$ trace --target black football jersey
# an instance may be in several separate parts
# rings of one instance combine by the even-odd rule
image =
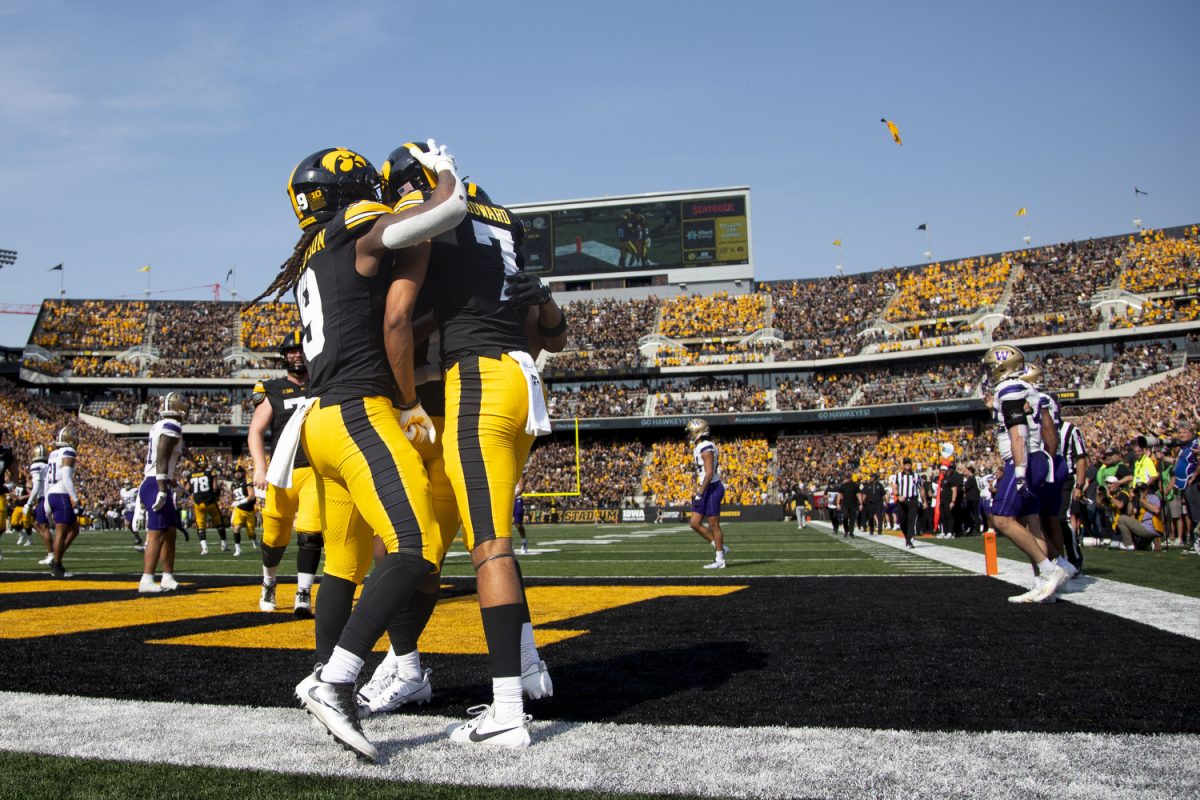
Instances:
[[[255,497],[253,488],[249,482],[236,483],[236,481],[231,484],[233,497],[232,503],[235,508],[247,511],[254,511]]]
[[[283,429],[292,416],[297,405],[307,396],[305,384],[298,385],[285,377],[256,383],[252,393],[252,399],[255,405],[265,401],[270,403],[273,414],[271,424],[272,442],[278,442]],[[310,464],[302,447],[298,447],[293,464],[293,468],[308,467]]]
[[[364,201],[353,204],[336,215],[314,238],[305,255],[303,269],[295,293],[304,333],[303,346],[309,374],[308,395],[322,399],[326,405],[353,398],[376,396],[394,397],[393,378],[383,343],[383,320],[386,295],[391,278],[386,259],[375,277],[363,277],[355,269],[357,239],[370,230],[377,219],[393,209],[380,203]]]
[[[418,384],[416,390],[422,406],[430,416],[445,417],[445,385],[443,380],[439,379]],[[414,367],[430,364],[435,365],[439,362],[439,352],[440,334],[435,332],[430,339],[414,345],[413,359]],[[434,304],[434,286],[431,281],[426,280],[417,296],[414,306],[413,319],[419,319],[433,310]]]
[[[194,502],[207,504],[216,502],[218,495],[216,478],[214,472],[210,469],[193,470],[189,476],[189,481]]]
[[[497,357],[506,351],[530,349],[525,329],[526,309],[513,307],[503,302],[506,298],[505,276],[521,271],[523,263],[520,253],[524,232],[521,222],[505,208],[470,200],[466,217],[457,227],[433,239],[427,279],[435,288],[435,314],[440,327],[442,365],[447,370],[460,359],[473,354]]]

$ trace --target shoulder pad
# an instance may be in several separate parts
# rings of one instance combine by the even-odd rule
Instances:
[[[419,191],[415,190],[406,194],[399,199],[391,209],[391,213],[397,213],[406,209],[414,207],[424,202],[424,195]]]
[[[252,403],[256,406],[266,399],[266,387],[262,381],[257,381],[253,388],[251,395]]]
[[[351,230],[382,215],[390,213],[391,209],[386,205],[372,201],[361,201],[350,206],[344,211],[344,225],[346,229]]]

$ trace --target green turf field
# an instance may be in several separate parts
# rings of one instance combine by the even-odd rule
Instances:
[[[1084,574],[1092,576],[1200,598],[1200,556],[1185,554],[1183,550],[1175,549],[1157,552],[1147,551],[1124,551],[1105,548],[1088,547],[1083,550]],[[982,553],[983,543],[982,537],[968,537],[948,540],[928,539],[932,543]],[[998,556],[1025,562],[1026,556],[1001,535],[998,539]]]
[[[859,538],[849,543],[814,527],[799,531],[793,523],[743,523],[725,525],[726,541],[730,549],[726,570],[702,569],[712,558],[711,547],[683,524],[600,525],[528,525],[530,554],[519,556],[526,577],[664,577],[815,576],[935,574],[960,574],[960,570]],[[134,550],[128,532],[82,532],[63,561],[71,572],[82,574],[140,574],[142,554]],[[244,545],[242,557],[221,552],[216,535],[208,534],[209,554],[201,557],[194,531],[190,542],[178,541],[175,574],[261,575],[260,553]],[[45,554],[41,546],[14,547],[15,537],[7,534],[0,543],[3,550],[0,571],[49,571],[35,562]],[[443,573],[449,577],[463,577],[474,574],[460,540],[453,545]],[[284,576],[295,573],[294,548],[289,548],[279,571]]]
[[[603,796],[609,800],[650,800],[663,795],[606,794],[525,788],[483,787],[292,775],[228,769],[81,759],[0,751],[0,797],[37,797],[90,800],[144,796],[164,800],[175,798],[198,800],[238,797],[242,800],[314,800],[334,797],[361,800],[550,800],[586,800]],[[683,800],[685,795],[672,795]]]

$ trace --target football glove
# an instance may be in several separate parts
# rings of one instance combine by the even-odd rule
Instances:
[[[416,443],[428,442],[433,444],[436,440],[436,432],[431,419],[419,401],[413,407],[406,409],[401,409],[400,422],[402,429],[409,441]]]
[[[159,512],[164,508],[168,499],[168,493],[163,491],[158,491],[154,502],[152,506],[152,511]]]
[[[1029,485],[1024,477],[1019,477],[1015,479],[1015,485],[1017,493],[1022,499],[1029,500],[1036,499],[1037,495],[1032,486]]]
[[[512,306],[523,307],[545,304],[551,300],[551,292],[538,277],[529,273],[519,272],[505,277],[505,301]]]
[[[455,169],[456,165],[453,157],[449,153],[444,145],[438,145],[434,139],[427,139],[428,152],[420,150],[417,146],[409,146],[409,151],[418,162],[435,174],[441,171],[447,170],[456,175]]]

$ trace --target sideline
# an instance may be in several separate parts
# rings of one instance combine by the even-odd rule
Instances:
[[[1146,587],[1085,575],[1067,583],[1059,592],[1058,599],[1200,641],[1200,599]],[[936,544],[936,540],[930,541],[917,538],[914,543],[916,549],[907,551],[938,562],[952,565],[977,574],[986,574],[983,554]],[[1031,585],[1032,573],[1028,563],[1006,558],[998,558],[999,580],[1025,588]],[[857,534],[862,541],[902,550],[906,550],[902,536]],[[823,521],[809,521],[810,525],[832,532],[832,525]]]

